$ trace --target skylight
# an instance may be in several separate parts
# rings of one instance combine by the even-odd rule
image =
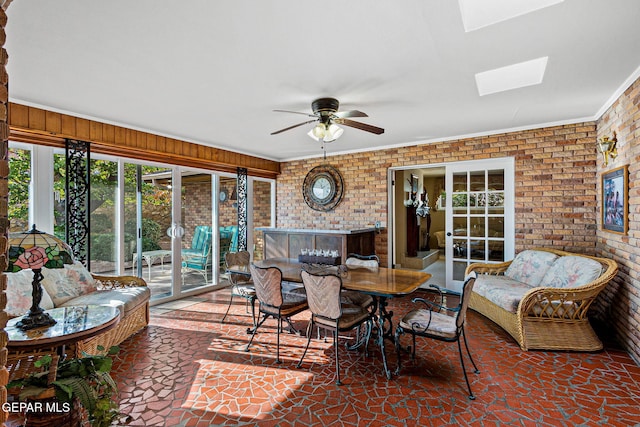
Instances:
[[[541,9],[560,3],[565,0],[458,0],[464,27],[466,32],[472,31]]]
[[[548,59],[547,56],[482,72],[475,75],[476,82],[480,96],[534,85],[542,83]]]

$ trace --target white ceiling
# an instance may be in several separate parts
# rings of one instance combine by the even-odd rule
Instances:
[[[277,108],[311,113],[311,100],[329,95],[342,101],[340,110],[359,109],[370,116],[359,121],[386,128],[382,136],[347,127],[341,139],[327,145],[327,154],[365,150],[552,124],[596,119],[614,98],[640,74],[640,0],[570,0],[465,33],[457,0],[406,0],[395,2],[380,0],[319,1],[295,0],[264,1],[158,0],[15,0],[8,7],[7,41],[10,100],[203,144],[277,160],[286,160],[322,155],[320,144],[305,135],[311,124],[272,136],[271,132],[306,120],[302,115],[272,112]],[[548,60],[543,83],[480,97],[474,74],[547,56]]]

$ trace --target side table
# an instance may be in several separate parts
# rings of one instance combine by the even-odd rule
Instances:
[[[65,357],[66,347],[73,345],[79,341],[98,335],[116,326],[120,319],[120,312],[118,308],[108,306],[90,305],[53,308],[45,311],[57,321],[55,325],[23,331],[14,325],[22,318],[14,318],[8,321],[5,330],[8,336],[7,350],[8,349],[7,367],[9,371],[9,381],[27,376],[35,370],[34,362],[46,354],[54,355],[61,360]],[[55,425],[58,418],[73,420],[73,425],[80,422],[74,415],[78,408],[74,406],[69,413],[59,412],[49,413],[45,406],[40,406],[45,412],[33,412],[26,420],[26,426],[34,425]],[[9,414],[9,420],[16,417],[19,413]],[[53,397],[46,394],[43,399]]]
[[[53,308],[45,311],[56,320],[56,324],[48,327],[38,328],[25,331],[18,329],[15,325],[21,318],[14,318],[8,321],[5,329],[8,336],[7,349],[11,352],[23,352],[47,348],[57,348],[63,350],[66,345],[73,344],[80,340],[92,337],[108,330],[117,325],[120,319],[120,313],[118,308],[108,306],[90,305]]]

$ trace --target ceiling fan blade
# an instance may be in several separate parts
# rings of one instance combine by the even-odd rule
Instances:
[[[275,135],[289,130],[297,127],[302,126],[309,123],[315,122],[319,119],[316,118],[316,119],[303,122],[277,131],[271,133],[271,135]]]
[[[296,111],[284,110],[277,109],[272,111],[277,112],[283,112],[288,113],[299,114],[311,117],[317,117],[317,115],[301,112]]]
[[[347,119],[338,118],[333,122],[347,126],[352,127],[379,135],[380,134],[384,133],[384,129],[375,126],[362,123]]]
[[[365,113],[357,110],[349,110],[351,111],[347,111],[337,112],[333,114],[333,117],[338,118],[360,117],[367,117],[369,116]]]

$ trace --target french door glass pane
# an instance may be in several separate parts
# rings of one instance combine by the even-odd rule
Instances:
[[[465,268],[469,263],[490,261],[495,262],[503,261],[505,254],[505,196],[506,186],[504,169],[478,167],[474,170],[465,170],[465,165],[453,165],[451,172],[451,204],[452,208],[450,216],[453,237],[452,241],[451,276],[454,281],[463,281]]]

